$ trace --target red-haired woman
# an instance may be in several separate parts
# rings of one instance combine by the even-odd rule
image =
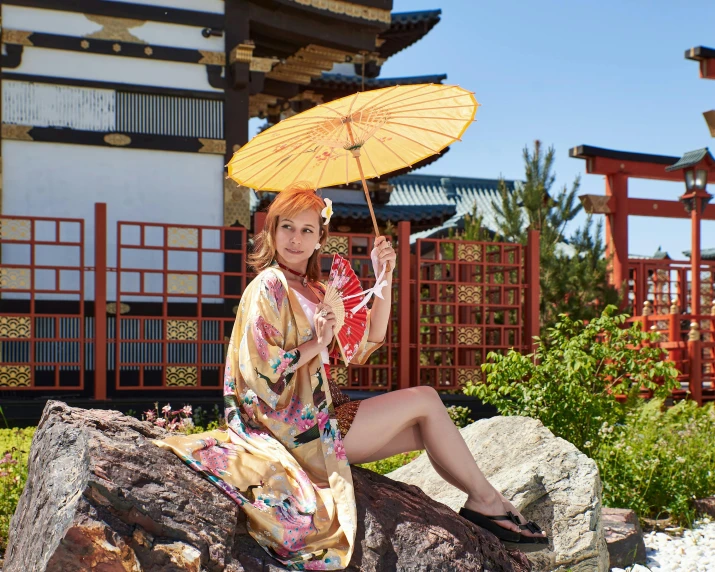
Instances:
[[[243,292],[228,350],[224,383],[227,429],[186,436],[173,436],[155,443],[172,451],[224,491],[246,511],[250,534],[275,558],[294,569],[343,569],[350,563],[356,532],[356,507],[349,465],[382,459],[401,452],[425,449],[435,469],[444,479],[469,495],[461,515],[495,533],[499,538],[520,548],[543,547],[547,540],[534,523],[524,524],[520,514],[484,477],[434,389],[417,387],[388,393],[359,402],[350,401],[328,378],[325,367],[336,324],[334,313],[322,304],[323,288],[320,282],[319,251],[327,240],[330,206],[311,189],[300,186],[279,193],[269,208],[263,232],[258,235],[249,263],[260,273]],[[352,363],[362,364],[383,343],[387,330],[391,304],[392,270],[397,258],[390,242],[383,237],[376,239],[371,255],[376,269],[387,265],[385,298],[376,298],[369,313],[366,330]]]

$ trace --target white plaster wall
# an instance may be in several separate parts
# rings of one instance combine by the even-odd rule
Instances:
[[[3,5],[2,9],[3,25],[5,29],[19,30],[81,37],[89,35],[102,29],[102,25],[92,21],[83,13]],[[149,44],[201,50],[224,51],[225,46],[224,37],[214,37],[204,38],[201,33],[203,27],[173,24],[151,21],[129,29],[130,33]],[[190,4],[220,4],[221,9],[219,13],[223,13],[223,0],[175,0],[175,4],[186,4],[185,9],[193,9],[210,12],[218,11],[213,9],[189,8]],[[152,2],[141,2],[146,4],[171,6],[169,2],[163,3],[159,0]]]
[[[3,140],[2,145],[3,165],[3,215],[79,218],[85,219],[85,265],[94,266],[94,202],[107,202],[108,234],[108,267],[116,266],[116,229],[118,220],[218,226],[223,224],[223,156],[215,155],[111,148]],[[78,259],[76,248],[39,248],[37,264],[58,265],[76,265]],[[135,251],[123,253],[124,262],[140,268],[161,268],[161,255]],[[28,260],[27,246],[4,244],[2,262],[8,265]],[[169,261],[170,269],[195,269],[196,257],[190,253],[172,255]],[[221,255],[206,255],[203,260],[205,269],[222,271],[223,259]],[[115,273],[110,273],[108,280],[108,300],[115,299]],[[204,283],[205,292],[218,292],[218,279],[208,278]],[[218,247],[219,232],[204,235],[206,246]],[[153,291],[162,287],[157,276],[147,284]],[[87,299],[94,299],[91,279],[86,281]],[[68,273],[64,287],[78,287]],[[161,238],[154,233],[147,237],[154,245]],[[72,239],[78,230],[67,227],[68,238]],[[45,238],[49,238],[50,226],[41,227]],[[136,226],[127,234],[130,240],[137,235]],[[42,296],[42,298],[66,298],[66,296]],[[4,298],[14,297],[8,293],[3,293]]]
[[[213,88],[208,81],[206,67],[202,65],[154,60],[65,51],[33,47],[25,47],[21,65],[12,72],[19,73],[55,77],[111,82],[194,90],[223,92],[223,90]]]

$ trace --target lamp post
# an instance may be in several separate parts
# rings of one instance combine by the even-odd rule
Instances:
[[[699,150],[688,152],[675,164],[666,168],[666,171],[682,170],[686,188],[686,192],[678,198],[683,204],[686,211],[691,217],[691,314],[700,315],[700,276],[701,244],[700,231],[702,215],[712,197],[706,190],[710,170],[715,163],[715,161],[707,148]]]

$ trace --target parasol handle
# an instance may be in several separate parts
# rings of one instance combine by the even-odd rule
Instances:
[[[360,159],[359,148],[352,151],[357,163],[358,169],[361,179],[363,189],[373,224],[376,238],[380,236],[379,230],[369,194],[365,177],[363,171]]]
[[[353,155],[356,160],[362,183],[363,189],[366,199],[373,224],[376,238],[380,236],[380,234],[368,190],[360,159],[360,153],[359,148],[351,150]],[[389,271],[391,270],[391,265],[388,263],[385,268]]]

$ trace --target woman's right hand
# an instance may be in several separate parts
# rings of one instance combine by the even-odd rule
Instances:
[[[334,329],[337,324],[337,321],[335,315],[330,307],[326,306],[321,303],[316,306],[314,321],[317,340],[320,345],[326,347],[332,342],[334,335]]]

